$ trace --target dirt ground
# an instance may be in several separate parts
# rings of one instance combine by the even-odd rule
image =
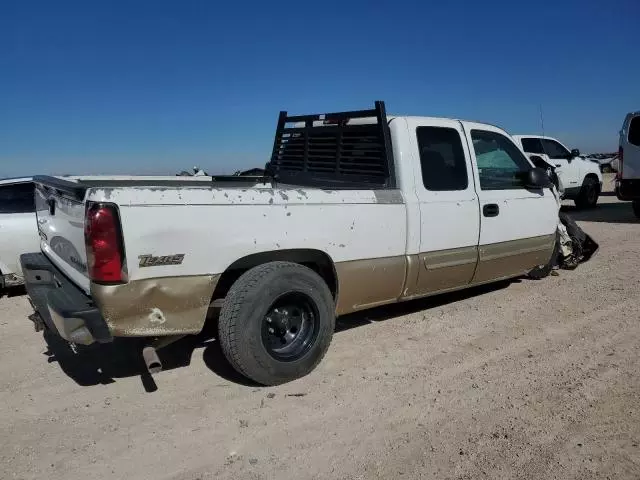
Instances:
[[[5,479],[260,479],[346,479],[449,478],[453,479],[640,478],[640,225],[628,205],[607,194],[593,212],[573,212],[583,228],[601,244],[601,250],[591,262],[541,281],[521,280],[367,312],[341,321],[327,357],[312,375],[281,387],[262,388],[246,384],[227,367],[215,340],[206,335],[178,342],[163,354],[169,369],[150,379],[140,375],[140,362],[129,342],[90,349],[78,355],[33,331],[27,298],[18,291],[0,300],[0,419],[0,478]]]

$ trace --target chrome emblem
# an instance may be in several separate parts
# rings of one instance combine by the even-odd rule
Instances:
[[[176,254],[164,256],[154,256],[149,254],[139,255],[139,267],[148,267],[170,265],[178,265],[182,264],[185,254]]]

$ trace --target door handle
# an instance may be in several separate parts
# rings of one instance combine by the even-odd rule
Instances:
[[[498,215],[499,213],[499,206],[496,204],[485,204],[483,207],[483,215],[486,217],[494,217]]]
[[[561,164],[555,164],[556,167],[560,167],[563,165]]]

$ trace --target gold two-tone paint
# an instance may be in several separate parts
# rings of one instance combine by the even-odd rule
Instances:
[[[137,280],[121,285],[91,285],[91,295],[101,312],[113,336],[150,336],[195,334],[202,330],[214,289],[219,279],[219,275],[168,277]]]
[[[548,262],[554,247],[555,235],[544,236],[522,239],[478,247],[474,246],[421,253],[416,255],[390,257],[344,262],[336,264],[339,289],[336,310],[338,316],[367,308],[403,300],[408,300],[462,289],[470,286],[523,275],[537,266]]]
[[[472,283],[482,283],[521,275],[528,272],[537,266],[545,264],[549,261],[555,244],[555,235],[548,235],[498,243],[479,247],[479,262]]]
[[[336,314],[341,315],[362,309],[397,301],[402,294],[407,268],[406,256],[389,257],[341,262],[335,265],[338,281],[338,295],[336,307]]]

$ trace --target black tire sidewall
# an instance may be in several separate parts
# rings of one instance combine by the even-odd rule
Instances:
[[[575,203],[580,208],[594,208],[597,204],[598,199],[599,195],[598,186],[598,182],[592,178],[586,178],[582,186],[580,193]],[[589,202],[589,195],[591,192],[595,192],[595,197],[593,202]]]
[[[328,349],[335,326],[335,315],[333,298],[324,280],[311,269],[296,264],[282,265],[266,274],[251,288],[247,289],[244,293],[235,318],[235,341],[238,347],[235,352],[235,360],[242,373],[258,383],[269,385],[283,383],[304,376],[313,370],[321,360]],[[297,292],[306,295],[316,308],[318,332],[312,345],[302,357],[293,361],[279,361],[270,355],[263,344],[262,337],[262,322],[269,309],[277,299],[286,294]],[[242,286],[242,277],[237,282],[240,289]],[[221,315],[225,315],[224,306]]]

